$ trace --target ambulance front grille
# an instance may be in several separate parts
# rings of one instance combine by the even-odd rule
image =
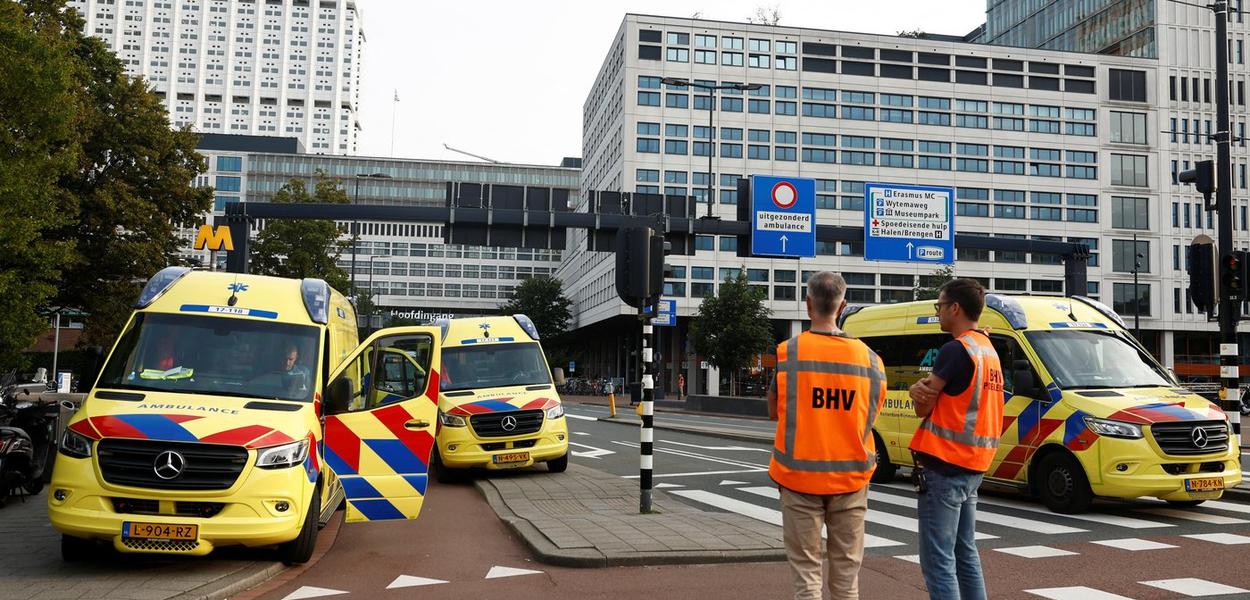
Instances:
[[[1229,441],[1227,427],[1225,421],[1203,421],[1201,422],[1185,422],[1155,423],[1149,428],[1160,448],[1165,454],[1184,456],[1227,452]],[[1201,428],[1202,434],[1196,433]]]
[[[249,452],[241,446],[212,444],[106,438],[97,445],[98,462],[105,481],[111,484],[154,489],[183,490],[223,490],[232,487],[247,464]],[[174,476],[166,478],[157,475],[156,468],[157,458],[167,451],[176,452],[181,460],[181,470]],[[172,475],[172,471],[166,470],[163,475]]]
[[[129,538],[123,537],[121,541],[123,545],[132,550],[144,551],[181,553],[194,552],[199,545],[199,542],[195,540],[160,540]]]
[[[530,434],[539,431],[543,425],[544,411],[540,410],[530,410],[528,411],[509,411],[474,415],[470,417],[470,424],[478,436],[485,437],[500,437]],[[509,418],[513,419],[516,424],[510,430],[505,427]]]

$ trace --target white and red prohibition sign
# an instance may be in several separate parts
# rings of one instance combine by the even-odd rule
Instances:
[[[774,185],[771,190],[771,198],[774,204],[780,208],[785,209],[791,208],[796,202],[798,197],[798,193],[794,185],[787,181],[781,181]]]

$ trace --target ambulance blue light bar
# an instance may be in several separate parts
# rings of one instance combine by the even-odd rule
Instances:
[[[1026,314],[1019,302],[1013,298],[997,294],[988,294],[986,297],[986,306],[998,312],[1004,316],[1012,328],[1016,330],[1027,329],[1028,326]]]
[[[539,340],[540,338],[539,333],[535,325],[529,317],[523,314],[516,314],[512,316],[517,322],[533,340]]]
[[[304,278],[301,283],[301,293],[305,307],[310,317],[314,322],[322,324],[328,323],[328,307],[330,296],[330,287],[324,280],[312,278]]]
[[[439,318],[434,320],[433,324],[440,328],[440,340],[446,341],[449,328],[450,324],[449,319],[443,318]]]
[[[192,270],[188,267],[176,266],[170,266],[161,270],[148,281],[135,304],[136,308],[143,308],[149,306],[178,280]]]

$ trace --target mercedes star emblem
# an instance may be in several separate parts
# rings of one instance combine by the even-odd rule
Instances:
[[[502,421],[502,429],[505,431],[513,431],[517,426],[517,419],[513,416],[509,415],[504,417]]]
[[[164,451],[157,456],[153,465],[153,470],[158,477],[165,480],[173,479],[179,476],[182,472],[186,463],[184,458],[180,453],[173,451]]]
[[[1192,432],[1192,440],[1196,448],[1205,448],[1208,443],[1208,433],[1201,427],[1195,427]]]

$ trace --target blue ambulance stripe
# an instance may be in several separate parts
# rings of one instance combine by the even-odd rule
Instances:
[[[426,492],[428,480],[428,476],[424,474],[419,475],[404,475],[403,479],[409,483],[420,495],[424,496]]]
[[[360,499],[381,498],[385,496],[381,493],[363,477],[358,476],[340,477],[346,497],[350,499]]]
[[[363,442],[372,450],[397,474],[417,474],[426,472],[428,466],[419,459],[398,439],[367,439]]]
[[[392,503],[385,499],[377,498],[378,499],[358,500],[348,500],[349,504],[357,509],[369,520],[379,520],[402,519],[406,518]]]
[[[1087,414],[1081,410],[1077,410],[1066,419],[1064,427],[1064,444],[1067,445],[1087,428],[1084,418]]]
[[[189,432],[178,423],[163,415],[128,414],[130,415],[117,415],[118,419],[140,431],[148,438],[158,440],[194,442],[198,441],[198,437]]]
[[[1181,405],[1160,402],[1132,407],[1126,410],[1135,411],[1151,411],[1160,413],[1179,420],[1191,420],[1197,418],[1202,418],[1202,415],[1197,414]]]
[[[327,465],[339,476],[350,475],[356,474],[356,470],[354,469],[336,454],[330,446],[326,445],[324,448],[324,453],[323,457]]]
[[[495,400],[483,400],[481,401],[473,402],[472,405],[487,409],[493,412],[510,411],[518,410],[518,407],[503,401]]]

